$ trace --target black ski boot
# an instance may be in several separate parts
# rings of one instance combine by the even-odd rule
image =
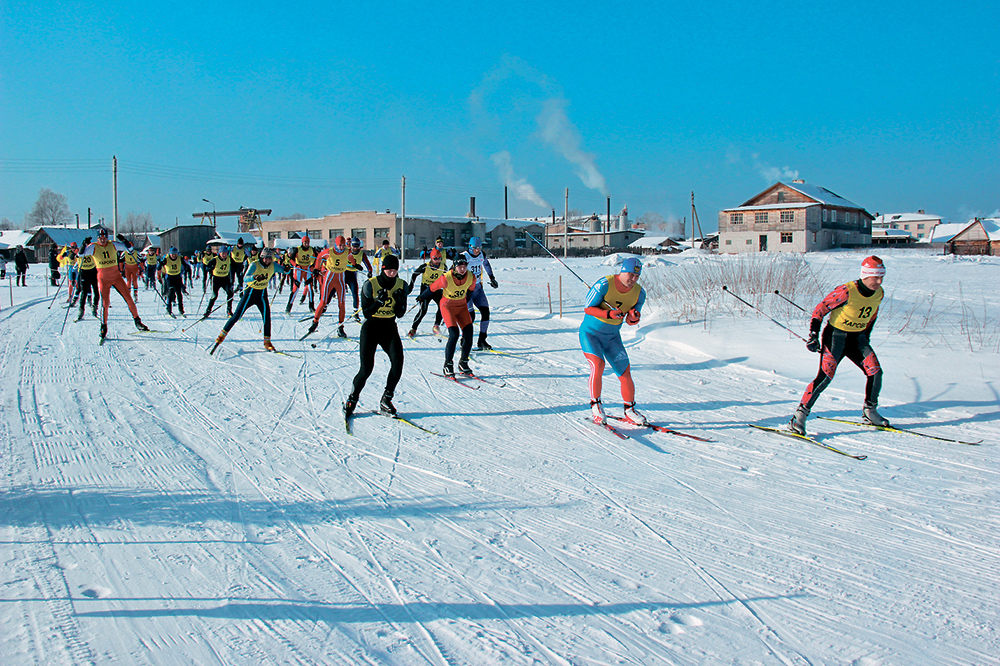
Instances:
[[[343,411],[345,419],[350,418],[353,414],[356,408],[358,400],[354,396],[349,396],[343,406]]]
[[[443,374],[447,377],[454,377],[455,373],[452,361],[446,361],[443,368]]]
[[[338,326],[337,332],[337,336],[341,338],[346,338],[348,337],[346,333],[342,324]]]
[[[100,326],[100,338],[102,341],[106,338],[107,334],[107,324],[102,322]]]
[[[477,343],[477,349],[483,351],[493,350],[493,347],[486,341],[487,334],[484,332],[480,332]]]
[[[472,376],[473,372],[468,364],[468,360],[460,360],[458,365],[458,369],[461,374],[468,376]]]
[[[385,415],[396,417],[397,412],[391,401],[393,394],[387,391],[382,394],[380,405],[380,412]]]
[[[149,331],[149,329],[141,320],[138,316],[134,318],[134,323],[137,329],[141,331]]]

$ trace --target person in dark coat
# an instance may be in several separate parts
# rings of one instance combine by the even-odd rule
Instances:
[[[16,272],[16,286],[26,286],[26,275],[28,267],[28,261],[22,245],[18,245],[14,257]]]
[[[52,286],[58,286],[60,277],[59,270],[58,272],[59,266],[58,255],[56,247],[52,246],[50,249],[49,254],[50,281]]]

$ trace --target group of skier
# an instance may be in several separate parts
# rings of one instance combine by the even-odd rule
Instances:
[[[386,240],[370,262],[358,239],[335,238],[331,247],[316,251],[306,236],[280,259],[271,248],[244,247],[242,240],[232,250],[224,245],[200,253],[195,259],[203,273],[203,293],[207,293],[211,277],[211,294],[203,319],[211,315],[221,290],[225,293],[228,318],[212,349],[213,353],[251,305],[258,308],[263,319],[264,347],[272,352],[270,304],[266,289],[276,274],[288,275],[291,289],[285,313],[290,313],[299,289],[301,305],[308,297],[312,320],[306,335],[316,332],[321,318],[333,299],[338,301],[337,336],[346,338],[347,292],[351,292],[354,320],[363,322],[360,335],[360,366],[342,411],[350,418],[373,370],[376,350],[382,348],[391,363],[380,402],[380,411],[396,417],[392,398],[403,371],[403,347],[396,323],[407,312],[407,297],[421,279],[416,298],[418,310],[406,336],[413,338],[432,301],[437,305],[432,333],[440,336],[442,322],[447,331],[442,375],[456,378],[454,355],[458,351],[458,375],[474,375],[468,363],[473,346],[475,310],[480,316],[477,350],[492,351],[487,338],[490,319],[489,301],[483,288],[485,281],[496,290],[498,282],[478,236],[470,239],[467,251],[456,253],[446,250],[440,237],[407,282],[399,277],[400,261],[397,253]],[[840,361],[846,357],[861,369],[867,378],[862,416],[865,423],[886,428],[891,424],[877,410],[883,372],[869,340],[883,295],[884,262],[872,255],[863,260],[860,277],[831,291],[812,310],[806,349],[820,353],[819,372],[806,389],[787,427],[790,432],[803,436],[810,411],[833,378]],[[123,236],[112,242],[103,228],[94,242],[86,238],[81,249],[73,242],[52,256],[69,279],[71,307],[79,299],[81,319],[89,296],[94,316],[101,318],[100,338],[107,336],[108,299],[113,288],[125,300],[138,330],[148,330],[139,317],[135,302],[141,265],[145,262],[147,279],[164,283],[166,309],[171,316],[174,302],[184,315],[184,260],[174,246],[161,259],[153,248],[143,258]],[[602,400],[603,373],[607,364],[619,380],[625,422],[648,426],[647,418],[636,407],[636,393],[629,360],[621,336],[622,324],[638,325],[647,293],[639,284],[643,265],[637,257],[625,258],[618,272],[598,279],[587,293],[578,339],[590,370],[588,382],[592,421],[608,426]],[[357,272],[364,271],[367,277],[359,286]],[[242,292],[234,309],[233,302],[236,291]]]

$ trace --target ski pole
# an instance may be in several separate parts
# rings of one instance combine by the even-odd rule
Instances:
[[[805,341],[807,340],[791,329],[771,317],[755,306],[748,302],[729,290],[724,284],[722,290],[763,315],[775,324],[802,340]]]
[[[529,233],[524,233],[536,243],[551,256],[561,264],[590,289],[593,287],[588,283],[546,247],[539,241]],[[616,310],[617,308],[606,300],[602,298],[602,301],[612,310]]]
[[[790,304],[797,308],[803,312],[809,314],[809,312],[800,306],[783,295],[777,290],[775,290],[774,293]]]
[[[62,276],[62,280],[60,281],[56,291],[47,309],[51,309],[51,308],[59,294],[61,290],[63,284],[66,280],[68,276],[68,272]]]

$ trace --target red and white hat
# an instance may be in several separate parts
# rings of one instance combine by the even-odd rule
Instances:
[[[860,277],[863,279],[869,277],[883,277],[886,272],[885,266],[880,258],[876,256],[868,256],[862,263]]]

